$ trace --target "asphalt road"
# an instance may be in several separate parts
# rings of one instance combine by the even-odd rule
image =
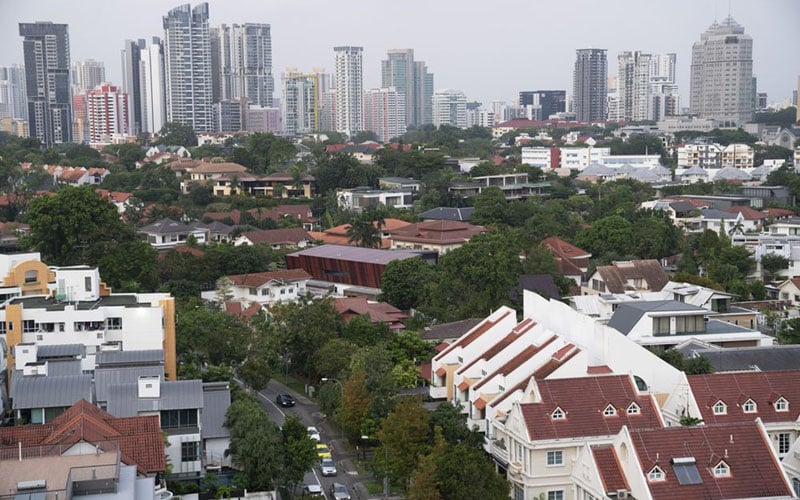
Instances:
[[[355,485],[368,478],[359,476],[352,465],[353,455],[344,453],[344,438],[340,435],[334,435],[331,427],[321,413],[318,405],[303,395],[299,394],[275,380],[271,380],[266,388],[257,394],[265,411],[274,422],[282,426],[286,415],[297,415],[306,426],[315,426],[320,432],[322,442],[327,444],[332,450],[332,457],[336,463],[337,475],[333,477],[322,477],[318,466],[305,475],[304,484],[320,484],[327,498],[331,498],[329,493],[331,485],[335,482],[345,484],[354,500],[367,498],[366,491],[361,484]],[[290,393],[295,399],[297,404],[293,407],[285,408],[276,403],[276,398],[279,393]]]

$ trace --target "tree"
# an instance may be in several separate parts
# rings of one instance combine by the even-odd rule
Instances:
[[[381,287],[383,294],[383,300],[402,310],[409,310],[427,302],[430,294],[430,285],[435,281],[437,269],[420,258],[410,258],[412,259],[394,260],[387,265],[381,277]]]
[[[357,349],[357,345],[345,339],[339,338],[331,338],[316,351],[313,355],[313,360],[314,370],[320,377],[335,378],[339,377],[341,373],[349,367],[352,355]]]
[[[508,214],[508,203],[503,192],[499,187],[492,186],[485,189],[473,199],[475,209],[471,218],[472,223],[481,225],[496,224],[502,224],[506,223]]]
[[[376,248],[380,246],[382,239],[382,228],[385,224],[384,216],[374,211],[365,211],[354,218],[346,232],[349,243],[362,247],[371,248]]]
[[[684,359],[683,369],[685,373],[690,375],[705,374],[709,374],[714,372],[714,369],[710,361],[705,356],[700,355],[698,356],[693,356],[685,360]]]
[[[363,425],[368,415],[370,407],[371,396],[366,387],[366,377],[364,372],[357,372],[348,380],[343,384],[342,393],[342,404],[337,410],[335,416],[337,422],[350,442],[354,443],[361,439]]]
[[[675,368],[682,371],[684,370],[684,358],[681,352],[671,348],[669,349],[664,349],[656,347],[649,349],[660,358],[665,361],[671,365]]]
[[[626,255],[632,252],[631,246],[633,234],[631,223],[624,218],[618,215],[613,215],[597,220],[588,228],[578,233],[575,242],[577,246],[591,253],[596,257],[607,254]]]
[[[268,417],[254,398],[239,398],[232,403],[226,414],[225,426],[230,430],[230,446],[227,452],[231,457],[233,462],[241,472],[237,474],[236,481],[239,485],[252,490],[270,490],[274,489],[275,480],[281,472],[283,466],[282,457],[283,448],[281,431]]]
[[[159,137],[159,143],[167,145],[175,145],[189,148],[197,146],[197,138],[195,132],[191,126],[175,122],[166,122],[158,133]]]
[[[352,138],[352,142],[357,144],[362,143],[367,141],[371,141],[378,142],[378,137],[376,133],[372,131],[358,131]]]
[[[109,252],[98,259],[97,264],[104,282],[115,290],[125,292],[138,292],[155,291],[158,285],[157,251],[144,241],[132,239],[121,240],[109,245]]]
[[[382,465],[388,469],[388,476],[396,483],[406,487],[408,482],[417,466],[419,458],[429,450],[430,432],[429,424],[430,418],[429,412],[423,407],[421,397],[403,397],[382,423],[378,435],[382,450],[385,454],[388,463]],[[378,452],[376,456],[382,455]]]
[[[134,170],[136,163],[144,159],[145,154],[141,146],[135,143],[126,143],[124,144],[114,144],[107,146],[103,149],[103,153],[111,154],[117,157],[121,165],[128,171]]]
[[[440,403],[437,407],[431,414],[431,422],[432,432],[438,429],[446,443],[450,445],[464,444],[478,448],[482,447],[484,439],[478,428],[469,429],[466,425],[462,412],[462,407],[460,403],[456,405],[447,402],[445,403]]]
[[[780,344],[800,344],[800,318],[794,318],[781,321],[777,338]]]
[[[765,279],[773,279],[778,276],[779,271],[789,268],[789,260],[782,256],[774,253],[768,253],[761,256],[761,261],[760,259],[761,266],[765,273]]]
[[[283,356],[287,368],[292,367],[301,374],[307,376],[312,374],[314,366],[313,357],[314,353],[340,330],[342,322],[341,317],[334,308],[330,299],[315,299],[307,297],[295,302],[275,305],[271,310],[271,318],[269,322],[274,328],[274,333],[276,337],[276,348]]]
[[[285,418],[281,431],[283,452],[282,456],[283,462],[279,477],[283,492],[282,496],[291,499],[297,486],[302,483],[305,473],[311,470],[318,459],[315,443],[308,435],[306,428],[297,415],[290,415]]]
[[[459,444],[448,448],[436,462],[436,482],[441,498],[448,499],[471,500],[506,500],[509,496],[510,486],[507,480],[497,474],[492,463],[483,451],[463,444]],[[470,478],[466,482],[464,478]]]
[[[525,258],[522,265],[523,274],[554,274],[557,270],[557,262],[555,257],[551,251],[542,245],[537,244],[531,247],[525,254]]]

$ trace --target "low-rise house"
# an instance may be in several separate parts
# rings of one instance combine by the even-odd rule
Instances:
[[[371,323],[378,323],[385,324],[391,331],[399,331],[405,329],[405,325],[401,322],[408,317],[405,313],[385,302],[370,301],[365,297],[346,297],[335,299],[333,303],[334,308],[342,317],[344,322],[347,323],[357,316],[364,317],[368,319]]]
[[[213,186],[213,194],[216,196],[228,196],[241,192],[241,184],[237,178],[247,175],[247,171],[246,167],[235,163],[219,161],[212,161],[210,162],[203,162],[187,171],[189,179],[181,182],[181,189],[184,194],[188,194],[191,183],[211,183]]]
[[[137,233],[143,236],[146,242],[156,249],[164,249],[186,244],[190,236],[194,239],[197,244],[205,244],[208,240],[207,229],[186,224],[167,218],[165,218],[137,229]]]
[[[419,192],[422,186],[422,182],[413,178],[397,177],[383,177],[379,179],[379,187],[382,189],[393,189],[410,190],[413,192]]]
[[[189,150],[183,146],[177,145],[168,146],[163,144],[159,144],[150,147],[146,149],[145,154],[146,158],[150,158],[156,155],[165,153],[185,158],[190,158],[191,154]]]
[[[665,348],[673,347],[692,338],[698,338],[704,341],[725,347],[766,346],[773,344],[774,339],[755,330],[723,321],[707,318],[709,312],[701,307],[674,300],[653,300],[655,301],[628,302],[619,304],[608,322],[608,326],[615,329],[632,340],[644,346],[657,346]]]
[[[271,220],[277,223],[283,220],[289,220],[296,221],[306,230],[313,230],[318,224],[318,219],[313,216],[310,205],[280,205],[274,208],[269,208],[259,207],[250,209],[244,212],[258,221]],[[203,219],[222,222],[229,221],[233,224],[241,224],[242,212],[238,211],[232,211],[230,212],[207,212],[203,214]]]
[[[464,222],[469,222],[474,211],[473,207],[452,208],[450,207],[438,207],[433,209],[423,212],[418,215],[420,220],[424,221],[431,220],[448,220]]]
[[[751,232],[755,230],[756,226],[751,220],[747,225],[742,214],[709,208],[700,210],[701,216],[701,221],[698,233],[707,230],[720,234],[731,235],[736,233]]]
[[[685,200],[678,200],[667,198],[642,203],[640,208],[666,212],[673,224],[687,232],[699,232],[702,228],[702,217],[699,209],[695,204]]]
[[[242,182],[245,191],[251,194],[261,194],[275,198],[294,198],[298,197],[311,198],[316,192],[316,179],[312,176],[307,174],[303,174],[296,176],[290,173],[282,172],[278,172],[259,177],[250,186],[249,181]]]
[[[110,191],[103,189],[97,189],[97,192],[103,197],[109,200],[117,209],[118,213],[124,214],[127,209],[130,205],[131,199],[133,195],[131,193]]]
[[[541,245],[549,250],[553,254],[556,259],[557,267],[557,273],[573,280],[579,287],[582,282],[585,273],[588,271],[589,261],[591,254],[555,236],[551,236],[542,240]]]
[[[358,241],[351,241],[350,237],[348,233],[351,227],[351,224],[344,224],[321,231],[309,231],[309,235],[313,240],[327,244],[357,246]],[[385,218],[380,226],[376,220],[374,224],[381,232],[381,240],[379,248],[384,249],[388,249],[392,248],[392,233],[397,230],[404,228],[412,223],[398,219],[390,218]]]
[[[610,265],[597,267],[594,273],[588,280],[587,285],[583,287],[583,292],[588,294],[607,293],[623,293],[627,291],[659,291],[669,280],[665,271],[657,260],[649,259],[647,260],[615,261]]]
[[[313,239],[304,228],[297,228],[291,228],[249,231],[242,234],[234,240],[234,246],[265,244],[269,244],[273,249],[292,248],[303,248],[314,241]]]
[[[790,305],[795,306],[800,305],[800,277],[793,277],[784,281],[778,286],[779,292],[779,299],[786,302]]]
[[[160,493],[170,494],[156,483],[156,475],[164,473],[167,469],[164,441],[158,415],[147,415],[118,418],[94,406],[86,400],[79,400],[52,422],[44,424],[0,428],[0,497],[53,498],[97,498],[99,493],[105,498],[134,498],[151,499],[161,498]]]
[[[53,179],[54,183],[67,184],[76,186],[89,185],[96,185],[101,183],[109,173],[107,169],[103,168],[91,168],[64,166],[51,166],[45,165],[43,169],[47,170]]]
[[[694,357],[703,357],[709,361],[715,373],[753,371],[764,372],[788,370],[793,370],[800,366],[800,345],[776,345],[760,347],[723,348],[703,342],[694,340],[675,347],[688,359]]]
[[[398,208],[403,209],[412,207],[413,191],[409,189],[378,190],[364,187],[337,190],[336,195],[339,207],[345,210],[349,210],[360,215],[365,209],[373,209],[379,206],[384,206],[388,208]]]
[[[784,186],[742,186],[742,196],[749,198],[751,207],[760,210],[765,209],[772,205],[789,206],[793,206],[795,202],[795,198],[788,187]]]
[[[440,220],[438,221],[429,221],[407,225],[390,232],[391,244],[391,249],[408,249],[436,251],[440,256],[451,250],[461,247],[476,235],[484,233],[484,226],[477,226],[462,222]]]
[[[213,301],[219,300],[221,295],[226,292],[230,295],[224,299],[228,302],[239,302],[245,305],[256,303],[266,307],[277,303],[294,301],[307,294],[307,283],[312,277],[301,269],[289,269],[229,276],[225,277],[230,281],[231,287],[229,291],[214,290],[201,293],[203,299]]]
[[[217,221],[213,221],[209,223],[195,223],[194,226],[199,229],[206,229],[208,236],[208,242],[223,243],[232,242],[232,235],[234,231],[234,227]]]

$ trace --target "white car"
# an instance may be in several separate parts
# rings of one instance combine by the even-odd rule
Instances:
[[[315,441],[320,441],[321,439],[320,434],[317,428],[312,426],[307,427],[307,431],[309,438]]]
[[[309,495],[307,496],[317,495],[322,496],[323,494],[322,488],[320,484],[316,483],[312,484],[308,484],[304,486],[303,493],[304,496]]]
[[[322,476],[336,476],[337,472],[334,461],[328,458],[323,458],[320,465],[320,469]]]

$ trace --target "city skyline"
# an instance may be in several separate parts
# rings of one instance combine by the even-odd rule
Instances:
[[[793,29],[793,21],[800,18],[800,1],[772,0],[767,2],[723,1],[692,2],[680,0],[656,13],[648,2],[620,1],[605,11],[597,10],[596,4],[587,0],[567,5],[519,5],[509,0],[488,4],[475,2],[407,3],[389,17],[387,9],[362,1],[350,1],[346,10],[324,3],[278,1],[267,4],[248,0],[227,1],[210,0],[210,26],[245,22],[270,24],[273,38],[273,72],[278,75],[288,67],[323,67],[332,74],[334,45],[364,46],[364,88],[380,86],[380,63],[389,49],[411,48],[436,76],[436,89],[459,88],[469,97],[487,104],[494,100],[512,102],[520,91],[546,88],[571,90],[575,49],[593,47],[607,49],[609,75],[615,75],[617,55],[625,50],[677,54],[677,82],[682,103],[688,103],[691,44],[716,20],[722,20],[729,12],[753,37],[754,74],[758,77],[759,92],[767,92],[771,103],[789,98],[800,73],[800,64],[790,59],[788,64],[776,56],[782,48],[800,45],[800,33]],[[0,33],[0,66],[23,63],[16,23],[42,20],[69,24],[72,61],[92,59],[104,62],[109,82],[119,85],[123,82],[119,54],[125,40],[163,36],[161,17],[182,2],[143,0],[133,9],[118,1],[100,2],[91,0],[66,6],[54,0],[7,1],[0,6]],[[363,23],[352,12],[359,11],[373,19],[392,19],[391,23]],[[532,19],[547,19],[551,21],[532,23]]]

